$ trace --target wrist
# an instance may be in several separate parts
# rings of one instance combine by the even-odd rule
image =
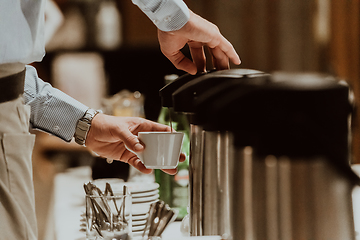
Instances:
[[[81,145],[85,146],[85,143],[92,124],[92,122],[95,117],[95,116],[100,112],[90,108],[85,112],[85,114],[82,118],[78,120],[76,127],[75,134],[74,133],[75,142]]]

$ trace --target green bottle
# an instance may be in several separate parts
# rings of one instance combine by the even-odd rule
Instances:
[[[190,145],[189,134],[189,124],[187,118],[184,114],[174,112],[172,108],[163,107],[160,112],[158,122],[169,126],[171,125],[174,130],[178,132],[185,132],[184,136],[182,148],[182,152],[186,154],[186,160],[178,164],[178,171],[175,175],[171,175],[167,174],[160,170],[155,170],[155,178],[156,182],[160,185],[159,189],[160,199],[167,203],[172,208],[178,210],[177,220],[181,220],[185,216],[187,215],[188,198],[189,192],[188,188],[189,186],[189,149]],[[175,79],[171,76],[164,77],[168,84],[169,79]]]

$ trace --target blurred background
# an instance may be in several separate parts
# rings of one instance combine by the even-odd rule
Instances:
[[[100,109],[110,114],[124,116],[138,116],[157,121],[161,110],[159,90],[165,83],[164,76],[172,74],[181,75],[185,73],[178,70],[162,55],[158,45],[156,27],[130,0],[50,0],[46,12],[46,48],[47,54],[41,63],[34,63],[41,78],[92,108]],[[360,103],[360,2],[355,0],[332,1],[326,0],[184,0],[191,10],[217,25],[225,37],[232,43],[239,54],[242,61],[241,68],[257,69],[265,72],[282,71],[312,71],[328,73],[343,79],[351,85],[355,96],[355,106],[352,137],[353,163],[360,163],[360,133],[358,120],[360,113],[357,107]],[[56,138],[38,131],[34,154],[34,179],[40,240],[46,238],[44,229],[52,196],[54,175],[70,167],[82,165],[97,166],[99,178],[105,173],[126,179],[132,176],[131,170],[111,172],[107,170],[101,173],[102,166],[91,153],[73,143],[67,144]],[[189,57],[189,52],[186,47],[183,51]],[[210,61],[207,68],[211,68]]]

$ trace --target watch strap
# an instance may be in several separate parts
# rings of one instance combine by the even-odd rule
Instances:
[[[84,116],[80,119],[79,120],[76,126],[75,135],[74,133],[75,142],[79,144],[84,146],[88,132],[91,126],[91,123],[92,119],[100,112],[93,109],[89,108],[86,112]]]

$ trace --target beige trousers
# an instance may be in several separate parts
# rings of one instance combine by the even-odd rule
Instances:
[[[0,104],[0,240],[37,240],[37,229],[32,171],[32,164],[31,159],[35,136],[29,133],[29,127],[30,107],[25,105],[21,96],[18,99]]]

